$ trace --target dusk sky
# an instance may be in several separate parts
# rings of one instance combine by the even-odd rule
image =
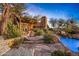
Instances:
[[[31,15],[44,15],[48,17],[49,18],[55,18],[59,19],[60,18],[67,19],[71,17],[74,18],[79,19],[79,4],[75,3],[71,4],[70,2],[70,4],[66,3],[30,3],[28,4],[27,5],[28,9],[28,13]]]

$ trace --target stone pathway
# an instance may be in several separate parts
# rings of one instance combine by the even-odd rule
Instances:
[[[26,55],[26,56],[32,55],[33,53],[32,51],[33,51],[33,49],[29,49],[27,47],[22,47],[21,45],[18,49],[14,48],[10,50],[10,48],[8,47],[6,40],[0,40],[0,55],[5,55],[5,54],[8,51],[8,53],[6,55],[9,55],[9,54],[13,56],[17,56],[18,55],[18,56],[25,56]],[[42,40],[40,41],[41,38],[43,38],[43,36],[36,36],[36,37],[28,37],[29,40],[31,40],[27,42],[27,41],[25,41],[25,45],[26,43],[32,43],[33,44],[33,43],[41,43],[41,42],[44,42]],[[38,38],[39,38],[39,39]],[[9,51],[10,50],[10,51]]]
[[[33,40],[31,41],[36,40],[34,41],[39,40],[43,39],[43,36],[36,36],[34,37],[25,37],[29,40]]]
[[[10,50],[10,48],[8,46],[6,41],[4,40],[0,40],[0,56],[6,53],[6,52]]]
[[[7,53],[3,54],[3,56],[51,56],[51,52],[58,50],[65,51],[65,48],[59,43],[55,43],[57,44],[23,44],[18,47],[20,48],[14,48],[8,51]]]
[[[2,55],[5,56],[51,56],[51,52],[58,50],[65,51],[66,51],[66,47],[65,49],[64,47],[61,43],[47,44],[41,43],[37,43],[41,40],[39,39],[37,38],[39,37],[40,38],[44,38],[42,37],[37,36],[37,37],[29,37],[29,40],[27,40],[31,42],[29,43],[28,44],[26,39],[26,41],[23,45],[22,43],[18,48],[13,48],[7,52]],[[42,42],[43,41],[41,41],[41,42]],[[36,43],[35,44],[35,42],[36,42]],[[30,45],[30,43],[31,43],[31,44]],[[5,49],[5,51],[6,51],[6,50]]]
[[[48,46],[44,44],[38,44],[33,47],[34,49],[34,56],[50,56],[51,55],[50,51],[51,51],[49,46]]]
[[[18,48],[14,48],[7,52],[8,53],[3,54],[3,56],[32,56],[32,49],[27,49],[29,48],[21,46]]]
[[[42,44],[22,44],[22,45],[18,47],[20,48],[14,48],[7,52],[8,53],[3,54],[3,56],[46,56],[50,55],[49,50],[51,49],[47,46]]]

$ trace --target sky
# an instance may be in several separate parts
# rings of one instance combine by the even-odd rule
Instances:
[[[77,3],[28,3],[27,6],[27,10],[29,14],[34,16],[37,15],[47,16],[49,18],[55,18],[59,19],[62,18],[63,19],[74,18],[78,20],[79,18],[79,4]]]

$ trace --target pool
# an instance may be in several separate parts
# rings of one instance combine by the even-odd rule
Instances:
[[[69,38],[61,37],[60,40],[61,43],[72,51],[75,52],[79,52],[79,40]]]

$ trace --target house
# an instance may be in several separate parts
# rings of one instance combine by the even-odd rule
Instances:
[[[37,21],[37,22],[34,26],[34,28],[42,28],[47,29],[47,24],[48,26],[47,22],[47,18],[48,17],[44,16],[40,19],[42,20]]]
[[[27,32],[33,30],[35,28],[40,28],[47,29],[48,24],[47,23],[47,18],[48,17],[44,16],[40,18],[42,19],[38,21],[37,21],[33,19],[31,20],[22,20],[21,23],[21,29],[24,33],[24,35],[26,31]]]

